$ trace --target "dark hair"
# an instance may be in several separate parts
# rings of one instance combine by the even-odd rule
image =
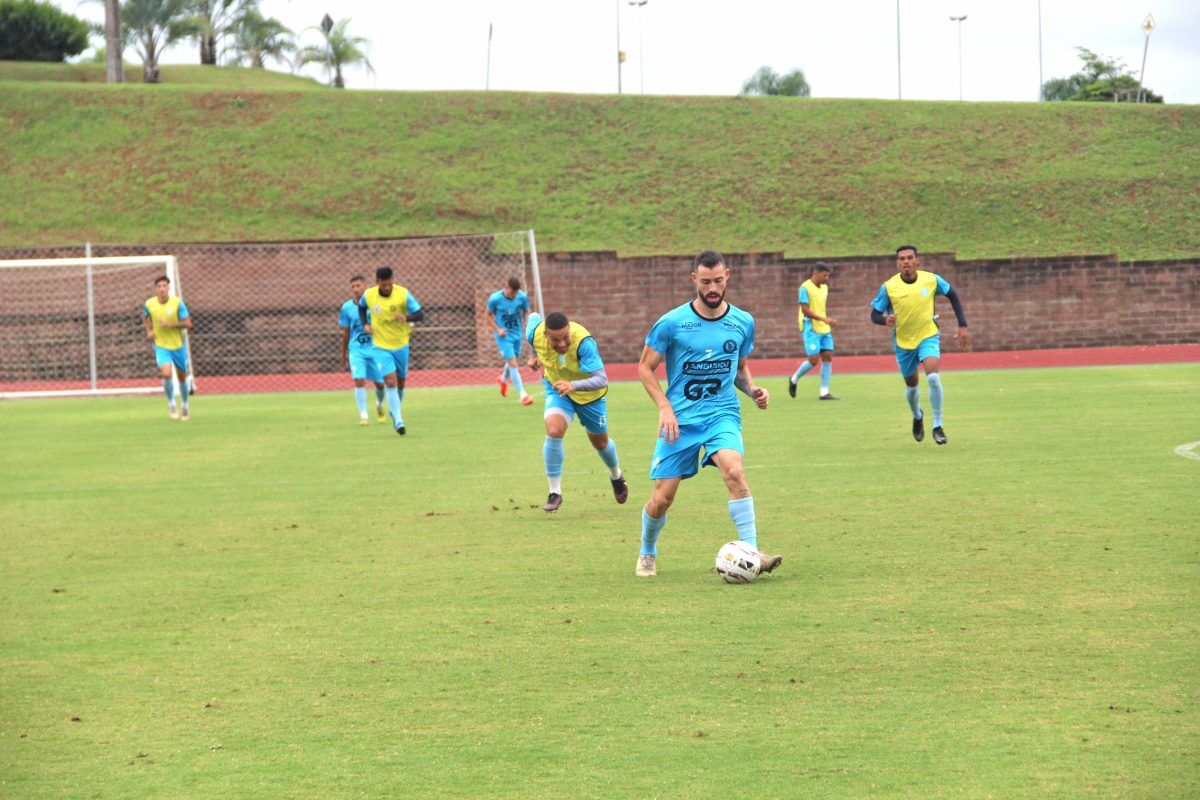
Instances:
[[[521,289],[521,281],[519,277],[513,276],[508,278],[507,283],[508,287],[513,290],[517,291]]]
[[[377,280],[386,280],[394,278],[394,273],[391,267],[384,266],[378,268],[376,271],[375,276]]]
[[[355,275],[350,278],[349,282],[352,283],[356,281],[365,282],[364,276],[360,275]]]
[[[704,250],[693,259],[693,270],[700,266],[711,267],[721,266],[725,265],[725,260],[721,254],[713,250]]]
[[[918,248],[914,245],[908,244],[904,244],[896,249],[897,256],[901,251],[906,250],[913,250],[914,255],[918,255]]]
[[[169,277],[165,275],[161,275],[155,279],[154,284],[156,286],[161,282],[165,282],[170,283]]]
[[[546,317],[545,324],[546,330],[560,330],[569,326],[569,321],[566,315],[560,312],[553,312]]]
[[[832,268],[824,262],[817,262],[812,265],[811,273],[822,272],[832,272]]]

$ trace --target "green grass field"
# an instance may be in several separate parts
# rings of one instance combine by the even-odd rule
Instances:
[[[0,246],[449,235],[535,228],[543,250],[616,250],[624,254],[692,253],[709,246],[728,252],[782,251],[797,257],[891,253],[898,241],[916,241],[927,251],[955,251],[965,258],[1114,252],[1127,259],[1194,257],[1200,232],[1194,201],[1200,189],[1200,106],[1063,103],[964,103],[772,98],[612,96],[484,92],[339,92],[279,72],[179,66],[160,87],[19,80],[21,69],[0,69],[0,195],[21,200],[0,205]],[[220,80],[224,88],[185,82]]]
[[[552,517],[533,507],[545,499],[540,413],[479,389],[410,390],[405,398],[409,437],[358,427],[351,393],[196,397],[191,423],[170,422],[161,398],[0,403],[0,795],[6,798],[397,797],[445,798],[1040,797],[1184,798],[1200,793],[1200,462],[1176,456],[1174,447],[1200,438],[1200,365],[955,373],[946,376],[948,447],[913,443],[897,376],[834,376],[840,404],[788,398],[778,378],[771,410],[746,412],[747,461],[764,548],[786,554],[782,568],[750,586],[724,586],[710,570],[717,547],[734,536],[719,478],[711,469],[685,484],[661,541],[658,579],[633,578],[656,413],[638,385],[615,385],[608,416],[633,490],[628,506],[615,506],[601,465],[577,429],[568,435],[564,509]]]
[[[161,65],[163,83],[168,86],[179,84],[183,85],[230,89],[247,88],[258,90],[283,89],[292,90],[317,90],[327,88],[313,79],[273,70],[195,65]],[[0,81],[47,82],[105,84],[105,64],[85,62],[76,63],[0,61]],[[143,76],[141,63],[125,63],[125,82],[131,84],[141,84]]]

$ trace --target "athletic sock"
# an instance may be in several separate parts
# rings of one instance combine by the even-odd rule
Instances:
[[[377,385],[375,389],[376,406],[384,406],[386,399],[386,393],[384,387]]]
[[[923,419],[923,414],[920,409],[919,400],[919,390],[917,386],[906,386],[905,395],[909,406],[912,411],[913,419]]]
[[[519,396],[523,396],[526,394],[523,386],[523,382],[519,372],[519,367],[509,367],[509,372],[512,383],[517,390]]]
[[[356,387],[354,391],[357,406],[360,416],[365,417],[367,414],[367,396],[365,387]]]
[[[642,524],[640,556],[657,556],[656,546],[660,534],[668,519],[669,513],[658,519],[651,517],[644,506],[642,512]]]
[[[564,460],[563,439],[547,436],[543,448],[543,454],[546,473],[552,493],[561,494],[561,478]]]
[[[186,379],[180,382],[180,397],[182,410],[186,412],[188,410],[189,400],[188,385]]]
[[[174,407],[175,403],[173,384],[170,379],[164,379],[163,383],[164,391],[168,400],[170,405]]]
[[[401,413],[401,396],[399,390],[394,387],[386,387],[386,394],[388,405],[395,429],[404,425]]]
[[[728,512],[737,529],[739,539],[757,550],[757,541],[756,522],[753,499],[751,496],[734,500],[728,500]]]
[[[499,378],[499,380],[505,383],[510,383],[510,367],[506,364],[503,368]]]
[[[606,447],[597,451],[601,459],[609,469],[610,479],[615,480],[621,477],[621,473],[615,441],[610,437]]]
[[[943,401],[944,395],[939,372],[926,376],[929,392],[929,396],[933,413],[933,424],[934,428],[941,427],[942,423]]]
[[[792,383],[796,382],[810,371],[812,370],[814,365],[808,361],[804,361],[796,371],[792,377]]]
[[[832,371],[832,362],[822,362],[820,370],[820,394],[823,396],[829,394],[829,389]]]

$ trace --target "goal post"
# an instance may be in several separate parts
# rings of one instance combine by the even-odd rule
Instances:
[[[172,293],[179,293],[179,268],[175,255],[140,255],[95,257],[0,260],[0,380],[0,398],[83,396],[142,394],[163,391],[139,317],[141,305],[154,293],[154,279],[164,274],[172,280]]]

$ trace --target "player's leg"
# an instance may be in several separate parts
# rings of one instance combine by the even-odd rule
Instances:
[[[178,415],[172,378],[173,363],[167,350],[156,345],[155,349],[156,364],[163,382],[164,393],[168,401],[170,419],[178,419]]]
[[[820,336],[819,347],[819,353],[821,362],[819,400],[836,400],[837,398],[830,393],[830,387],[832,371],[833,337],[831,333],[825,333]]]
[[[916,349],[911,350],[893,346],[899,370],[906,386],[905,397],[913,416],[912,429],[912,434],[915,440],[919,442],[923,440],[924,436],[923,413],[920,407],[918,374],[919,362]]]
[[[802,336],[807,358],[797,369],[790,379],[789,386],[789,395],[794,398],[796,394],[796,387],[798,380],[816,367],[820,360],[820,335],[807,331],[803,331]]]
[[[400,401],[398,391],[398,378],[394,359],[391,351],[377,347],[373,357],[375,361],[377,374],[382,377],[387,403],[394,428],[398,431],[403,424],[400,412]]]
[[[187,379],[188,372],[187,363],[187,354],[185,348],[171,351],[172,365],[175,371],[179,394],[180,412],[180,421],[186,421],[190,418],[189,399],[189,387]]]
[[[553,403],[548,399],[544,414],[546,437],[543,447],[544,468],[549,487],[549,495],[542,509],[548,513],[556,512],[561,506],[563,501],[562,490],[562,473],[565,456],[563,439],[573,417],[573,411],[569,405],[570,401],[555,394]]]
[[[673,502],[681,481],[682,477],[660,478],[654,481],[651,497],[642,510],[641,540],[638,558],[634,574],[639,577],[652,577],[656,575],[657,542],[668,517],[668,511]]]
[[[669,443],[660,436],[656,441],[650,473],[650,477],[654,482],[652,493],[642,512],[642,524],[641,547],[635,573],[639,577],[656,576],[657,540],[668,519],[668,511],[674,500],[680,481],[695,475],[699,467],[699,456],[703,440],[703,430],[695,426],[681,425],[677,440]]]
[[[727,487],[729,497],[727,506],[729,515],[735,526],[739,539],[758,552],[756,516],[753,496],[750,491],[744,470],[743,455],[740,449],[740,435],[738,435],[736,447],[730,438],[730,446],[712,450],[708,460],[718,468]],[[759,552],[762,572],[772,572],[782,561],[782,556]]]
[[[499,353],[504,363],[501,373],[497,380],[501,397],[506,397],[510,380],[512,361],[510,357],[511,348],[507,340],[508,336],[501,336],[497,333],[493,334]]]
[[[533,401],[526,391],[523,385],[523,381],[520,375],[517,355],[513,354],[508,360],[508,368],[510,381],[517,390],[522,405],[531,405]]]
[[[361,425],[369,425],[369,420],[367,410],[367,397],[365,385],[366,384],[367,360],[360,353],[352,352],[348,356],[348,364],[354,387],[354,395]]]
[[[376,414],[378,422],[382,424],[387,423],[388,415],[386,409],[387,402],[386,387],[383,375],[380,371],[379,363],[373,351],[362,356],[365,367],[364,378],[374,386]]]
[[[398,349],[386,351],[394,369],[393,377],[395,389],[390,384],[387,390],[388,394],[389,407],[392,408],[392,416],[396,432],[400,435],[406,435],[406,428],[402,414],[402,404],[409,360],[409,345]]]
[[[625,503],[628,497],[628,486],[622,474],[615,442],[607,435],[606,398],[602,397],[590,403],[576,406],[576,410],[584,427],[590,442],[596,450],[600,458],[608,469],[612,488],[615,498],[619,504]]]
[[[926,374],[926,381],[928,386],[930,402],[933,414],[933,424],[932,435],[935,443],[939,445],[946,444],[948,440],[942,425],[944,394],[939,370],[940,360],[940,342],[930,340],[937,340],[941,337],[935,336],[922,341],[918,354]]]

